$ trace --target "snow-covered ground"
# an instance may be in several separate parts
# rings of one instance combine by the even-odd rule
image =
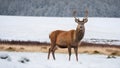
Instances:
[[[31,17],[15,16],[0,16],[0,39],[17,40],[24,40],[41,41],[45,41],[49,42],[49,36],[50,32],[57,29],[66,30],[76,29],[77,23],[74,22],[74,18],[70,17]],[[85,24],[86,30],[85,35],[83,40],[88,40],[93,38],[97,39],[101,39],[116,40],[120,40],[120,18],[102,18],[96,17],[98,18],[90,17],[88,22]],[[120,41],[116,41],[111,43],[118,44],[119,46],[120,42]],[[104,43],[103,41],[102,43]]]
[[[120,40],[116,40],[108,39],[96,39],[92,38],[90,39],[86,39],[82,40],[82,41],[90,43],[100,44],[104,44],[115,45],[120,45]]]
[[[0,68],[120,68],[120,57],[112,58],[108,59],[106,55],[93,55],[83,54],[79,54],[79,59],[78,63],[75,59],[75,55],[73,54],[71,57],[71,61],[68,61],[68,54],[62,54],[58,53],[56,54],[56,58],[55,62],[52,58],[52,56],[50,60],[47,60],[47,53],[31,53],[27,52],[29,53],[25,52],[24,53],[22,52],[0,52],[0,57],[9,56],[7,57],[9,58],[3,59],[0,58]]]
[[[0,68],[120,68],[120,57],[108,59],[106,55],[93,55],[83,54],[79,54],[79,59],[78,63],[75,59],[75,55],[73,54],[71,57],[71,61],[68,61],[68,54],[66,54],[56,53],[56,60],[54,61],[51,55],[51,59],[49,60],[47,60],[47,53],[41,53],[19,52],[0,52]],[[45,41],[49,42],[49,36],[50,32],[57,29],[66,30],[75,29],[77,24],[74,22],[74,18],[70,18],[66,17],[67,18],[53,17],[31,17],[13,16],[0,16],[0,39],[15,40],[24,40],[41,41]],[[83,40],[90,42],[99,41],[93,39],[103,39],[104,43],[105,43],[104,39],[115,40],[119,40],[120,40],[120,18],[89,18],[89,22],[85,24],[86,30],[86,32]],[[117,44],[120,44],[120,42],[118,41]],[[88,41],[91,40],[92,38],[92,41]]]

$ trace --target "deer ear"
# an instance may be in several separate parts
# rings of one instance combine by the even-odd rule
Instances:
[[[88,21],[88,19],[86,18],[82,20],[85,22],[83,23],[87,23]]]

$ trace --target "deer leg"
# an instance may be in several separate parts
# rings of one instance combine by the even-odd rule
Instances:
[[[55,54],[54,54],[56,49],[58,48],[54,47],[52,51],[53,58],[55,61]]]
[[[48,60],[50,58],[51,48],[49,48],[48,55]]]
[[[49,48],[48,55],[48,60],[50,57],[50,53],[54,51],[53,50],[55,46],[55,45],[52,41],[51,43],[51,47]]]
[[[52,46],[50,49],[49,47],[48,58],[49,60],[50,56],[50,52],[51,54],[51,51],[53,56],[53,52],[54,50]],[[53,57],[54,59],[54,56]]]
[[[54,56],[55,48],[56,44],[51,43],[51,47],[50,52],[52,52],[53,59],[55,60],[55,54]]]
[[[69,57],[69,61],[70,61],[71,55],[71,48],[72,47],[68,46]]]
[[[76,61],[78,61],[78,47],[75,47],[74,50],[76,57]]]

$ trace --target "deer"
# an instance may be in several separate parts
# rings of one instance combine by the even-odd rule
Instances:
[[[56,47],[63,48],[68,48],[69,58],[69,62],[71,58],[71,48],[74,48],[74,50],[76,57],[76,61],[78,61],[78,47],[80,44],[80,43],[84,36],[85,31],[85,27],[84,24],[88,22],[88,10],[86,9],[84,18],[82,19],[84,20],[80,20],[80,19],[76,17],[76,11],[73,11],[73,16],[75,20],[75,21],[77,24],[76,30],[71,30],[67,31],[63,30],[56,30],[51,32],[49,36],[50,41],[51,43],[50,42],[50,47],[48,51],[48,61],[50,57],[50,53],[52,52],[53,59],[55,60],[55,54],[54,56],[55,50],[58,48]]]

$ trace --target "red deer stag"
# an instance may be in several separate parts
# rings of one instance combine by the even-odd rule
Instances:
[[[83,37],[85,32],[85,28],[84,25],[88,20],[88,10],[86,10],[85,13],[85,18],[84,16],[83,20],[81,20],[77,18],[76,17],[76,11],[73,12],[74,18],[75,18],[75,22],[78,24],[76,30],[65,31],[61,30],[57,30],[52,32],[49,36],[51,43],[51,47],[49,49],[48,55],[48,59],[50,58],[50,54],[52,51],[53,58],[55,61],[55,57],[54,53],[56,49],[56,45],[61,48],[68,48],[69,56],[69,60],[70,62],[71,52],[71,48],[74,48],[74,50],[76,57],[77,62],[78,60],[78,46]]]

